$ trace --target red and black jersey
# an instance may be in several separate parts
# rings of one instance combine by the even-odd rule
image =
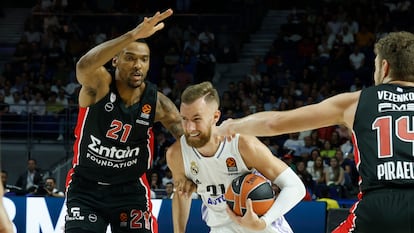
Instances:
[[[152,141],[153,143],[152,128],[155,116],[157,97],[157,89],[155,85],[146,81],[146,87],[139,102],[131,106],[126,107],[121,99],[113,81],[111,85],[109,93],[97,103],[86,108],[80,107],[75,133],[76,139],[74,147],[73,169],[69,172],[68,181],[72,175],[96,182],[106,184],[117,184],[133,182],[138,182],[139,178],[149,169],[152,163],[153,156]]]
[[[384,84],[367,88],[362,90],[355,116],[353,131],[353,139],[355,147],[355,161],[361,177],[360,185],[361,191],[365,191],[382,188],[397,188],[414,187],[414,87],[406,87],[393,84]]]

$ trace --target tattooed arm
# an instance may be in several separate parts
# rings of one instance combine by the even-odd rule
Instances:
[[[183,133],[183,131],[181,123],[181,118],[178,110],[174,103],[166,96],[158,91],[157,100],[157,106],[155,120],[157,122],[161,122],[164,127],[177,139],[181,138],[180,137]]]

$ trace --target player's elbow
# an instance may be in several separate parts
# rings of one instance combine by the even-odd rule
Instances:
[[[298,197],[300,197],[300,200],[299,201],[303,199],[305,197],[306,193],[306,189],[303,183],[301,185],[297,185],[296,190],[297,188]]]
[[[89,59],[87,59],[85,55],[83,56],[77,61],[76,66],[76,71],[78,72],[85,73],[90,69],[91,65],[89,61]]]

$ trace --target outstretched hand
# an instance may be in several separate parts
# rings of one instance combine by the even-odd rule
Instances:
[[[146,38],[152,35],[156,32],[164,28],[164,24],[162,21],[164,20],[173,14],[173,13],[172,9],[167,9],[167,10],[161,13],[160,12],[156,12],[152,17],[144,17],[144,20],[134,29],[132,31],[134,38],[138,39],[142,38]]]
[[[266,227],[266,223],[258,217],[258,216],[253,210],[252,202],[251,199],[247,199],[246,204],[246,211],[244,215],[245,216],[237,216],[227,205],[227,210],[226,210],[231,219],[239,225],[246,228],[254,230],[264,230]]]

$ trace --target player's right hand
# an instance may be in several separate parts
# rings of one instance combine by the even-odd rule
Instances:
[[[173,13],[172,9],[167,9],[167,10],[161,13],[160,12],[156,12],[152,17],[144,17],[144,20],[134,29],[131,32],[134,38],[137,39],[146,38],[152,35],[156,32],[164,28],[164,24],[162,21],[164,20],[173,14]]]
[[[244,215],[242,216],[238,216],[227,206],[226,210],[230,218],[239,225],[246,228],[257,231],[264,230],[266,227],[266,223],[261,219],[258,216],[253,210],[253,206],[252,201],[249,197],[246,202],[246,211]]]
[[[217,126],[215,131],[212,135],[221,141],[225,141],[224,140],[230,141],[235,137],[236,133],[231,130],[231,125],[234,120],[230,118],[224,121],[218,126]]]

